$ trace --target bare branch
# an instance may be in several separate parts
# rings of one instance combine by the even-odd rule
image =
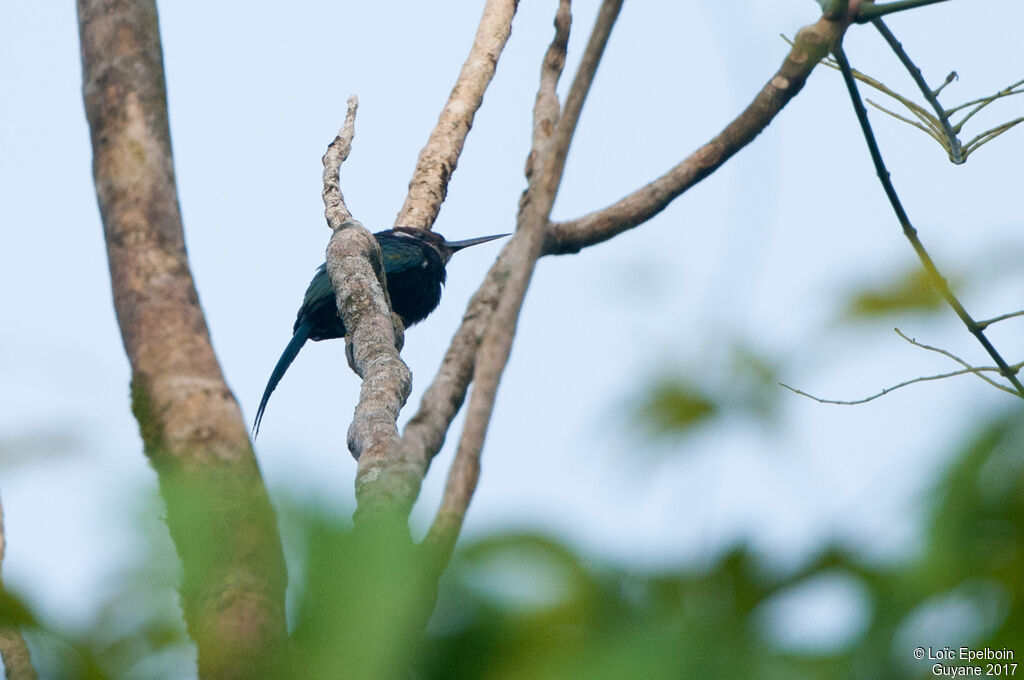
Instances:
[[[1024,80],[1019,80],[996,93],[988,96],[968,101],[953,107],[947,109],[947,113],[952,114],[968,107],[976,107],[962,120],[953,127],[959,131],[968,118],[972,116],[978,111],[997,99],[1018,94],[1024,93],[1024,89],[1017,89],[1024,85]]]
[[[275,520],[248,437],[248,430],[215,356],[187,259],[174,177],[157,12],[154,0],[78,0],[85,108],[92,136],[94,179],[105,233],[115,308],[132,374],[132,409],[138,421],[145,450],[158,474],[167,509],[167,523],[184,567],[182,602],[189,630],[198,647],[201,678],[257,677],[273,666],[286,636],[284,605],[286,571]]]
[[[920,348],[940,354],[953,360],[963,366],[970,372],[975,372],[978,377],[987,382],[992,386],[1016,396],[1020,396],[1017,392],[1000,384],[977,371],[986,370],[994,370],[1000,372],[998,368],[994,369],[986,368],[976,369],[966,361],[954,354],[946,350],[919,342],[905,335],[899,328],[894,328],[895,332],[903,339],[909,343]],[[1020,370],[1021,364],[1017,364],[1012,367],[1015,370]]]
[[[400,319],[391,311],[380,247],[376,240],[348,211],[340,187],[340,167],[349,155],[354,135],[354,122],[358,101],[354,95],[349,98],[345,123],[323,156],[323,196],[326,220],[333,231],[326,253],[327,272],[335,293],[337,307],[346,327],[346,351],[351,368],[362,378],[360,396],[348,434],[347,445],[357,461],[356,492],[360,517],[377,517],[383,514],[405,517],[419,489],[419,477],[410,477],[407,467],[389,453],[395,449],[398,440],[397,417],[411,390],[411,372],[398,354],[405,336]]]
[[[797,394],[821,403],[840,405],[860,405],[874,400],[898,389],[913,384],[928,381],[939,380],[969,373],[973,373],[986,380],[986,376],[981,375],[981,371],[1000,371],[995,367],[969,367],[963,369],[941,374],[919,377],[896,384],[868,397],[854,400],[841,400],[822,398],[807,393],[784,383],[778,383],[783,387]],[[993,382],[1000,389],[1008,389]]]
[[[494,313],[484,333],[476,359],[473,376],[474,389],[467,409],[466,420],[439,509],[425,541],[438,565],[446,563],[457,538],[479,477],[480,457],[501,377],[508,360],[521,306],[543,243],[543,239],[564,166],[558,159],[560,145],[555,134],[559,113],[556,86],[564,66],[571,21],[570,0],[560,0],[555,20],[555,36],[546,54],[541,71],[541,81],[534,109],[533,141],[527,165],[528,186],[521,199],[516,234],[501,253],[507,268],[507,280]]]
[[[348,100],[345,121],[334,140],[330,144],[322,159],[324,168],[322,197],[325,205],[325,215],[328,225],[333,231],[337,231],[348,223],[355,222],[345,203],[340,187],[340,167],[349,156],[354,136],[354,127],[355,117],[358,107],[358,98],[353,93]]]
[[[841,45],[836,45],[833,51],[836,60],[839,65],[854,109],[880,182],[905,235],[920,259],[933,284],[968,329],[985,349],[1000,369],[1001,374],[1012,384],[1019,396],[1024,397],[1024,388],[1014,370],[1010,367],[984,334],[983,328],[978,325],[962,305],[938,270],[919,238],[899,198],[883,160],[849,63]]]
[[[482,102],[483,96],[494,74],[499,57],[508,39],[518,0],[487,0],[470,53],[464,64],[454,87],[425,146],[419,156],[406,199],[396,218],[395,225],[430,229],[436,219],[447,193],[448,182],[454,172],[475,115]]]
[[[1024,316],[1024,310],[1014,312],[1000,315],[987,320],[977,322],[977,324],[980,328],[985,329],[992,324],[1015,317]]]
[[[668,206],[675,198],[713,172],[760,133],[803,86],[812,69],[831,49],[848,25],[844,20],[831,20],[823,17],[816,24],[805,27],[797,34],[791,50],[776,75],[768,82],[750,105],[717,136],[666,173],[652,182],[605,208],[576,219],[550,225],[544,247],[544,254],[564,254],[577,252],[583,248],[609,239],[648,220]]]
[[[841,400],[822,398],[807,393],[784,383],[778,384],[799,395],[807,397],[820,403],[843,405],[858,405],[872,401],[893,391],[912,384],[949,378],[970,373],[975,375],[991,385],[1014,396],[1020,396],[1016,391],[998,383],[983,373],[988,372],[1001,373],[1001,369],[993,366],[976,367],[954,354],[946,350],[921,343],[907,336],[898,327],[893,330],[904,340],[917,347],[943,355],[955,361],[965,368],[960,370],[939,374],[914,378],[886,388],[875,394],[864,398],[853,400]],[[997,317],[989,323],[1015,316],[1024,315],[1023,311]],[[1024,361],[1009,367],[1015,371],[1019,371],[1024,365]]]
[[[487,326],[503,292],[511,269],[512,251],[504,249],[471,301],[435,378],[424,394],[418,411],[406,426],[402,440],[405,457],[410,460],[420,460],[424,470],[443,445],[447,430],[464,401],[473,376],[477,352]],[[564,112],[558,122],[559,154],[563,163],[583,106],[621,5],[621,0],[605,0],[600,9],[592,34],[567,98]]]
[[[965,162],[966,158],[962,152],[960,143],[951,125],[948,114],[937,100],[937,95],[926,82],[920,69],[913,61],[900,42],[880,17],[871,20],[873,24],[886,41],[905,67],[934,111],[943,133],[951,161],[956,164],[961,164]]]
[[[6,680],[37,680],[38,675],[31,663],[31,656],[24,638],[21,633],[15,626],[0,625],[0,655],[4,664]],[[6,544],[2,505],[0,505],[0,567],[4,559]],[[0,590],[2,590],[2,580],[0,580]]]

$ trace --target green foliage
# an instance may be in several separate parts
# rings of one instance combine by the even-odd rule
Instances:
[[[914,264],[912,268],[898,274],[877,287],[857,292],[850,298],[843,313],[844,320],[864,320],[892,314],[904,314],[908,312],[931,313],[945,308],[946,304],[924,269]]]
[[[745,343],[731,343],[722,351],[712,352],[696,369],[663,371],[654,378],[631,407],[633,424],[645,436],[658,438],[685,435],[702,425],[709,425],[731,417],[750,418],[763,422],[771,421],[778,400],[774,398],[778,388],[777,368],[772,360]]]
[[[933,488],[921,551],[903,564],[877,564],[839,547],[826,548],[807,564],[785,574],[766,568],[746,546],[738,545],[702,566],[649,571],[591,558],[546,536],[518,533],[488,536],[460,547],[435,593],[430,574],[404,528],[382,524],[353,532],[350,523],[317,508],[283,513],[284,534],[300,546],[291,575],[298,585],[293,604],[293,641],[286,669],[267,678],[415,678],[504,679],[735,678],[794,680],[931,677],[931,662],[914,660],[913,647],[951,644],[1024,650],[1024,415],[1013,412],[981,425]],[[194,661],[176,603],[172,549],[164,528],[152,522],[140,535],[142,561],[123,577],[91,630],[69,631],[42,619],[9,595],[3,602],[8,621],[26,624],[43,677],[110,679],[178,677]],[[853,592],[866,616],[834,645],[819,649],[788,646],[774,613],[806,585],[837,578],[857,585]],[[419,634],[433,607],[426,635]]]
[[[669,378],[662,379],[651,388],[649,394],[637,408],[636,417],[640,423],[650,426],[654,432],[660,434],[685,431],[713,417],[718,409],[715,402],[696,385],[683,378]]]

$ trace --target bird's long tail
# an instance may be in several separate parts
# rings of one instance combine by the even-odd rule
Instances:
[[[253,428],[253,439],[257,436],[262,418],[268,402],[271,395],[303,346],[309,338],[313,324],[311,320],[306,320],[295,328],[293,336],[284,351],[272,372],[259,405]]]

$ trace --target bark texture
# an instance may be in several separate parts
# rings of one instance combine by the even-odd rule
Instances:
[[[582,248],[602,242],[649,220],[668,206],[674,199],[712,173],[757,136],[802,88],[812,70],[829,52],[848,25],[848,20],[832,20],[822,17],[817,23],[800,30],[789,53],[778,71],[761,90],[749,106],[718,135],[660,177],[605,208],[573,220],[552,224],[548,231],[544,249],[544,254],[566,254],[579,252]]]
[[[544,241],[544,235],[560,183],[575,117],[564,134],[558,130],[561,114],[556,88],[564,67],[571,24],[570,1],[560,0],[555,19],[555,35],[542,64],[539,90],[535,101],[532,143],[526,166],[528,185],[521,198],[516,233],[503,251],[499,261],[508,273],[500,277],[504,283],[490,322],[486,326],[476,354],[473,375],[474,388],[467,409],[466,420],[440,505],[425,542],[432,558],[439,565],[446,563],[455,544],[480,474],[480,458],[501,378],[509,358],[521,308]],[[586,92],[585,88],[578,98],[578,106],[582,107]]]
[[[85,107],[92,135],[94,177],[107,246],[115,309],[132,372],[132,403],[147,454],[158,473],[167,508],[167,522],[184,566],[183,607],[190,633],[198,645],[201,678],[250,678],[265,672],[275,660],[286,634],[284,614],[285,568],[275,521],[239,408],[224,379],[212,346],[188,263],[174,177],[158,21],[154,0],[78,0]]]
[[[38,675],[32,664],[29,649],[18,627],[0,624],[0,654],[2,658],[5,670],[5,676],[7,680],[38,680]],[[0,506],[0,567],[2,564],[6,550],[6,536],[4,530],[2,506]],[[0,580],[0,591],[3,590],[2,580]]]
[[[519,0],[487,0],[470,53],[426,145],[420,153],[404,204],[396,218],[395,225],[430,229],[436,219],[447,193],[448,182],[454,172],[475,115],[482,102],[483,96],[495,72],[498,60],[511,32],[511,25]]]

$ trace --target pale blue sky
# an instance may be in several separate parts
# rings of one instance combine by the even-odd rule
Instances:
[[[482,480],[468,517],[467,535],[515,526],[551,531],[586,550],[638,565],[695,562],[738,540],[749,540],[774,561],[791,565],[833,536],[884,557],[913,549],[919,496],[976,417],[1009,400],[971,379],[913,387],[857,409],[820,406],[779,389],[780,420],[772,431],[738,420],[683,441],[684,456],[645,457],[620,408],[664,364],[714,371],[722,343],[736,336],[787,359],[785,379],[810,391],[840,398],[860,397],[901,380],[954,367],[901,341],[883,324],[856,331],[831,327],[845,293],[908,267],[914,261],[878,186],[837,73],[821,68],[773,126],[723,169],[642,228],[576,256],[543,260],[535,273],[484,454]],[[327,242],[320,197],[321,154],[343,120],[347,95],[357,93],[361,103],[353,152],[343,169],[342,186],[352,212],[372,230],[392,225],[413,166],[469,48],[482,3],[360,3],[307,1],[288,6],[269,2],[160,3],[176,169],[193,273],[226,377],[250,420],[269,372],[287,341],[297,306]],[[128,407],[128,368],[114,318],[90,167],[89,137],[82,108],[74,3],[4,3],[0,31],[0,207],[3,314],[0,318],[0,446],[27,453],[0,466],[8,545],[4,579],[52,614],[85,622],[132,548],[130,514],[140,491],[155,487]],[[816,2],[626,3],[583,116],[554,216],[565,219],[604,205],[658,175],[719,130],[774,72],[788,48],[781,39],[817,17]],[[937,262],[978,267],[994,252],[1021,246],[1019,192],[1024,130],[1014,130],[957,168],[922,134],[875,114],[876,128],[898,187]],[[540,59],[550,37],[554,3],[523,2],[436,227],[453,240],[513,229]],[[273,397],[256,451],[273,494],[325,500],[348,513],[355,466],[345,447],[345,432],[359,387],[338,342],[307,345]],[[1018,0],[950,2],[889,21],[934,84],[955,68],[962,79],[949,88],[947,102],[979,97],[1022,77],[1020,38],[1024,7]],[[498,248],[482,245],[455,257],[440,310],[408,333],[404,356],[415,374],[411,404],[417,403],[473,290]],[[856,27],[846,43],[853,64],[904,91],[913,92],[899,66],[870,27]],[[949,313],[939,322],[897,319],[907,333],[983,363],[981,351]],[[1023,307],[1020,271],[968,292],[966,302],[979,319]],[[461,419],[429,476],[414,518],[423,527],[437,502]],[[577,4],[569,70],[580,55],[597,2]],[[1019,324],[1008,322],[991,333],[1012,362],[1024,353]],[[994,106],[989,123],[1022,115],[1023,99]]]

